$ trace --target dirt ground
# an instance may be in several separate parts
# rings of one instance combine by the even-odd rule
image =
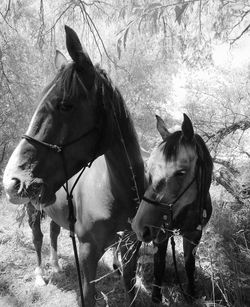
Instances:
[[[62,229],[58,243],[59,261],[62,271],[56,275],[52,274],[51,268],[49,262],[49,218],[42,222],[42,228],[44,235],[44,241],[42,253],[45,273],[45,279],[48,285],[38,288],[34,286],[34,271],[36,264],[36,256],[32,241],[31,233],[25,216],[21,227],[16,220],[18,206],[10,205],[4,198],[1,201],[0,224],[0,307],[28,307],[32,306],[36,307],[40,306],[47,307],[76,307],[80,305],[77,279],[71,242],[68,232]],[[97,306],[121,307],[126,306],[125,295],[122,280],[112,269],[112,255],[111,251],[107,251],[99,263],[98,274],[97,278],[101,279],[96,283],[97,293]],[[153,250],[151,245],[144,245],[140,251],[141,255],[138,266],[137,283],[137,287],[138,291],[136,301],[138,306],[153,306],[150,299],[153,276]],[[167,266],[163,288],[164,293],[163,302],[160,306],[175,306],[183,307],[188,306],[184,301],[174,277],[174,272],[171,255],[167,256]],[[213,288],[209,278],[203,269],[198,267],[198,287],[199,299],[191,306],[222,306],[218,300],[218,304],[209,300]],[[181,249],[180,238],[177,243],[178,268],[179,268],[181,279],[185,281],[185,274],[183,264],[183,257]]]

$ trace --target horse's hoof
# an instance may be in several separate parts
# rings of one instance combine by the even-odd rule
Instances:
[[[151,298],[152,302],[156,304],[160,304],[162,302],[162,298],[161,289],[160,287],[154,286],[152,292],[152,294]]]
[[[46,285],[46,284],[42,276],[41,275],[37,275],[35,281],[35,287],[42,287]]]
[[[46,285],[46,282],[44,280],[42,276],[43,276],[43,269],[40,267],[36,267],[34,274],[35,272],[35,287],[41,287]]]

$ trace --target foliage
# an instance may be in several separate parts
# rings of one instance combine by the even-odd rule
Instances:
[[[224,301],[231,304],[238,298],[244,299],[237,286],[237,282],[249,285],[248,278],[242,273],[248,272],[244,263],[249,256],[249,186],[250,148],[249,141],[250,131],[249,86],[250,66],[249,53],[250,5],[248,0],[231,1],[217,0],[167,0],[155,1],[143,0],[121,1],[77,0],[73,1],[23,0],[4,0],[0,4],[0,153],[1,173],[11,152],[27,127],[34,110],[39,100],[39,93],[55,72],[53,61],[56,48],[65,51],[64,24],[68,24],[77,31],[94,61],[101,63],[121,90],[135,121],[141,144],[145,152],[150,152],[159,138],[156,132],[154,114],[159,114],[165,119],[169,128],[175,129],[182,122],[182,113],[187,113],[194,123],[197,132],[201,134],[207,142],[215,162],[213,191],[212,196],[215,201],[215,210],[210,232],[207,236],[211,239],[210,254],[205,249],[201,248],[203,255],[207,261],[211,258],[217,259],[213,272],[220,293],[224,294]],[[234,288],[233,295],[228,295],[229,287]],[[218,283],[217,280],[225,281],[224,285]]]

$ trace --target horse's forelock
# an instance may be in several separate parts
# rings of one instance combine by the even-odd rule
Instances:
[[[205,177],[211,177],[213,166],[213,162],[211,156],[207,147],[200,135],[196,134],[195,135],[193,141],[187,141],[183,136],[181,131],[177,131],[168,136],[167,139],[162,142],[159,146],[160,151],[162,151],[165,158],[167,162],[172,160],[176,160],[179,153],[182,147],[186,148],[190,147],[195,149],[197,153],[197,155],[202,165],[206,170],[207,176]]]
[[[60,83],[60,85],[64,94],[65,95],[63,95],[65,99],[71,99],[77,97],[86,96],[88,92],[83,82],[81,82],[81,78],[75,67],[75,63],[72,62],[61,69],[58,74],[57,79]]]
[[[168,136],[161,144],[165,145],[161,147],[161,149],[167,162],[172,160],[176,160],[181,149],[182,148],[194,148],[195,150],[194,142],[192,141],[186,140],[183,136],[182,132],[180,131],[176,131]]]

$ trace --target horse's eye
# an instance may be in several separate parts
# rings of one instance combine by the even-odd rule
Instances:
[[[186,171],[184,170],[178,170],[180,171],[176,171],[174,175],[177,177],[180,177],[185,175],[186,173]]]

